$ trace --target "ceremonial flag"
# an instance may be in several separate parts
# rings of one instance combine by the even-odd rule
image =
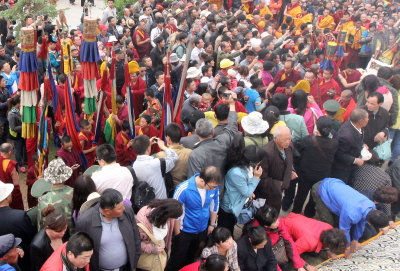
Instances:
[[[130,138],[132,139],[136,136],[135,121],[134,105],[132,92],[130,86],[130,68],[128,62],[125,62],[124,66],[125,78],[125,82],[124,87],[126,90],[127,98],[128,118],[130,130]],[[137,67],[139,70],[139,67],[135,61]],[[133,72],[137,72],[136,70]]]
[[[115,76],[116,68],[116,64],[115,53],[113,50],[112,55],[112,62],[110,72],[110,78],[112,83],[111,86],[111,97],[112,113],[107,120],[105,125],[104,130],[105,139],[108,144],[115,145],[115,139],[117,134],[116,129],[116,124],[112,116],[117,115],[118,111],[116,104],[116,74]]]
[[[107,63],[105,62],[104,61],[100,68],[101,70],[102,68],[102,76],[99,93],[98,96],[99,100],[98,103],[99,104],[96,122],[95,131],[94,142],[97,144],[99,140],[100,136],[102,132],[102,119],[104,106],[106,97],[105,96],[105,91],[108,79],[108,72]],[[103,69],[103,65],[104,63],[104,67]]]
[[[164,101],[162,110],[162,116],[160,128],[160,133],[159,137],[163,139],[164,143],[165,141],[165,133],[164,128],[169,124],[173,122],[173,105],[171,97],[171,85],[170,68],[171,70],[170,61],[170,52],[168,52],[167,57],[167,61],[165,69],[164,86],[165,84],[164,91]]]

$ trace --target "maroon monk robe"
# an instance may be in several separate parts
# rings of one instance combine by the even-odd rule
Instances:
[[[128,149],[127,145],[130,140],[129,136],[120,131],[117,136],[115,142],[115,149],[117,157],[117,163],[118,163],[122,166],[130,166],[137,156],[136,152],[133,149],[131,145]]]
[[[67,151],[62,147],[57,151],[56,156],[62,158],[66,165],[70,167],[77,164],[81,165],[81,160],[78,152],[73,148],[72,148],[71,152]],[[73,187],[76,179],[79,177],[81,169],[81,167],[77,168],[79,169],[74,170],[72,176],[64,183],[69,186]]]
[[[12,175],[12,171],[16,170],[16,166],[17,162],[7,159],[3,158],[0,154],[0,163],[1,167],[0,172],[0,179],[5,183],[9,183],[13,184]],[[19,209],[24,210],[23,201],[21,191],[19,185],[14,185],[14,189],[12,192],[12,201],[10,205],[11,209]]]

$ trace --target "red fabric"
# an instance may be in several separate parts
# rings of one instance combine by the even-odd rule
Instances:
[[[71,167],[76,164],[81,164],[81,160],[78,152],[73,148],[72,148],[71,152],[66,151],[62,146],[58,151],[57,150],[56,156],[62,158],[65,163],[67,166]],[[76,179],[79,177],[80,173],[79,174],[79,169],[75,170],[74,169],[72,176],[64,183],[69,186],[73,187]]]
[[[145,56],[149,56],[150,52],[150,42],[145,43],[140,45],[137,44],[137,37],[139,37],[140,41],[143,41],[149,38],[150,38],[146,32],[147,31],[143,31],[143,33],[142,33],[144,37],[143,37],[137,32],[140,30],[136,30],[133,35],[132,38],[133,44],[134,44],[138,54],[140,56],[140,60]]]
[[[4,183],[8,183],[13,184],[13,182],[11,174],[14,169],[18,169],[16,167],[17,163],[18,162],[3,158],[0,154],[0,180],[4,182]],[[12,192],[12,202],[10,205],[11,208],[24,210],[23,201],[21,191],[19,185],[14,185],[14,189]],[[5,171],[3,169],[7,162],[8,164]]]
[[[90,63],[92,62],[83,62],[81,63],[82,67],[82,76],[84,79],[91,80],[95,79],[98,77],[98,73],[97,64],[96,62]]]
[[[79,98],[83,100],[84,96],[84,88],[83,79],[82,75],[78,72],[76,72],[74,77],[72,78],[71,83],[73,88],[75,92],[79,97]],[[78,100],[78,105],[80,105],[80,103]]]
[[[63,271],[63,265],[61,257],[61,253],[63,253],[65,256],[65,250],[67,243],[67,242],[62,245],[56,250],[53,253],[47,260],[41,268],[40,271]],[[89,265],[88,263],[85,267],[85,269],[86,271],[90,271]]]
[[[147,127],[149,128],[146,130],[140,129],[140,127],[138,126],[135,127],[136,133],[136,135],[140,135],[141,134],[140,131],[141,130],[142,134],[146,135],[150,138],[154,137],[158,137],[159,135],[159,130],[151,124]],[[157,144],[153,144],[151,148],[151,153],[150,155],[154,154],[160,151],[159,148]]]
[[[328,82],[324,82],[324,80],[320,78],[319,83],[319,94],[318,91],[318,85],[310,89],[310,95],[314,97],[315,100],[320,108],[323,108],[323,103],[328,100],[333,98],[326,93],[328,92],[328,91],[332,89],[336,91],[336,93],[334,97],[332,97],[335,99],[339,97],[341,93],[341,89],[338,83],[333,79],[332,79]]]
[[[361,77],[361,73],[359,71],[355,70],[352,74],[353,75],[349,75],[346,71],[343,71],[339,74],[345,78],[348,84],[353,83],[359,81],[360,81]],[[337,81],[340,86],[342,90],[346,89],[341,83],[339,79],[338,81]],[[354,96],[355,92],[355,90],[356,86],[355,86],[351,88],[346,88],[352,90]]]
[[[134,160],[136,160],[137,155],[135,151],[134,151],[132,147],[127,148],[127,144],[130,140],[129,136],[124,134],[121,130],[117,135],[115,142],[115,149],[117,157],[117,163],[118,163],[122,166],[130,166]],[[123,138],[127,139],[125,140],[125,142]]]
[[[83,150],[88,150],[92,148],[93,147],[93,143],[92,142],[94,139],[94,135],[91,131],[89,134],[86,134],[82,132],[80,132],[78,137],[80,141],[84,141],[84,145]],[[88,161],[87,168],[91,167],[94,164],[96,156],[96,151],[92,151],[92,152],[85,154],[86,158]]]
[[[107,82],[104,84],[104,88],[106,89],[102,89],[102,90],[106,92],[107,96],[105,103],[108,109],[109,108],[110,110],[111,106],[111,88],[112,82],[110,79],[105,81]],[[96,82],[97,90],[99,91],[101,90],[102,86],[102,80],[104,79],[98,79]]]
[[[244,106],[239,101],[235,101],[235,110],[238,114],[240,112],[245,113],[247,114],[248,112]],[[221,103],[223,102],[221,101],[220,101],[214,106],[216,106]]]
[[[286,87],[280,87],[276,88],[274,95],[275,94],[280,93],[285,94],[288,98],[292,97],[288,95],[286,93]]]
[[[195,262],[182,268],[182,269],[179,270],[181,271],[198,271],[201,263],[202,262],[198,261],[196,262]]]
[[[122,109],[118,109],[117,116],[120,121],[120,123],[116,122],[118,124],[117,127],[117,131],[118,133],[121,129],[123,120],[129,120],[129,114],[127,105],[124,105]]]
[[[293,262],[295,270],[296,269],[302,268],[304,266],[305,262],[300,256],[300,255],[297,250],[295,243],[292,238],[287,229],[283,220],[279,216],[279,222],[278,231],[274,232],[266,230],[266,232],[270,238],[271,242],[271,246],[274,246],[278,241],[281,235],[286,241],[289,241],[293,249],[292,248],[293,254],[293,259],[291,259]],[[259,222],[256,219],[253,224],[255,225],[253,226],[260,226]]]
[[[66,82],[64,91],[66,99],[64,100],[66,101],[65,108],[66,126],[67,134],[71,137],[73,145],[75,149],[78,153],[82,153],[82,150],[78,136],[78,133],[74,123],[73,114],[75,114],[69,98],[69,94],[68,83],[67,84]],[[80,164],[80,158],[78,163]]]
[[[348,120],[352,111],[357,107],[357,105],[353,98],[352,97],[348,105],[346,106],[343,105],[341,106],[346,108],[346,109],[345,113],[342,115],[343,121],[344,122]]]
[[[38,178],[38,173],[39,175],[38,169],[34,166],[30,166],[28,169],[27,175],[26,182],[28,189],[27,188],[28,204],[29,208],[31,208],[37,205],[38,203],[38,202],[37,198],[33,197],[31,194],[31,188]]]
[[[35,72],[30,73],[26,73],[22,72],[21,71],[19,81],[18,88],[24,91],[31,91],[39,89],[39,85],[38,78],[36,70]]]
[[[278,87],[282,87],[286,86],[286,83],[291,82],[295,83],[295,84],[300,80],[302,79],[300,73],[297,71],[293,70],[290,74],[286,74],[284,80],[281,80],[282,76],[285,72],[285,70],[283,69],[278,71],[272,81],[275,85],[276,89]]]
[[[134,85],[131,85],[132,94],[135,117],[137,118],[143,111],[144,93],[147,87],[145,81],[141,78],[139,77],[137,81]],[[124,88],[121,92],[125,92]]]
[[[328,230],[333,228],[332,226],[326,223],[309,218],[299,214],[291,213],[282,219],[289,233],[295,242],[298,251],[300,255],[305,252],[314,252],[319,253],[323,246],[320,240],[320,236],[323,231]]]

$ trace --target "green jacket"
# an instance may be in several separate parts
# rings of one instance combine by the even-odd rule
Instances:
[[[42,210],[44,209],[49,205],[53,205],[56,210],[63,212],[66,216],[68,220],[68,226],[71,234],[74,232],[74,225],[72,219],[72,208],[73,188],[65,185],[64,186],[56,187],[53,186],[52,191],[48,192],[42,196],[38,200],[38,231],[43,228],[45,219],[41,214]]]
[[[292,135],[292,142],[294,142],[301,139],[309,134],[303,117],[299,115],[293,114],[286,112],[282,113],[281,111],[280,120],[285,122],[287,127],[291,129]]]

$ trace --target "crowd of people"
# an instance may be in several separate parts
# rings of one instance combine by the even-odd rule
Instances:
[[[88,62],[82,61],[84,21],[91,7],[82,2],[83,10],[80,26],[69,29],[52,23],[47,15],[35,17],[27,15],[24,22],[12,22],[0,17],[0,145],[0,270],[45,271],[101,270],[236,271],[286,270],[313,271],[318,269],[304,260],[303,253],[336,259],[341,253],[348,258],[361,247],[361,242],[395,227],[400,208],[398,197],[400,186],[400,61],[400,6],[398,1],[341,0],[337,1],[273,0],[186,1],[138,0],[117,13],[113,0],[109,0],[101,18],[97,18],[96,49],[100,58],[94,71],[98,91],[104,93],[96,98],[96,113],[89,117],[85,108],[90,87],[85,80]],[[42,150],[44,129],[36,129],[33,137],[26,138],[24,114],[26,95],[19,87],[23,79],[20,59],[21,47],[11,26],[16,24],[36,30],[38,55],[47,47],[48,58],[39,58],[37,111],[48,111],[45,121],[50,141],[48,145],[56,150],[56,158]],[[49,72],[54,78],[53,98],[48,105],[44,89]],[[64,64],[66,39],[70,44],[70,64]],[[80,130],[66,127],[69,118],[75,118]],[[166,112],[171,99],[175,111],[171,120]],[[0,0],[0,10],[11,8],[8,1]],[[62,119],[57,114],[56,107],[61,108]],[[65,97],[71,88],[72,97]],[[72,65],[67,73],[65,65]]]

